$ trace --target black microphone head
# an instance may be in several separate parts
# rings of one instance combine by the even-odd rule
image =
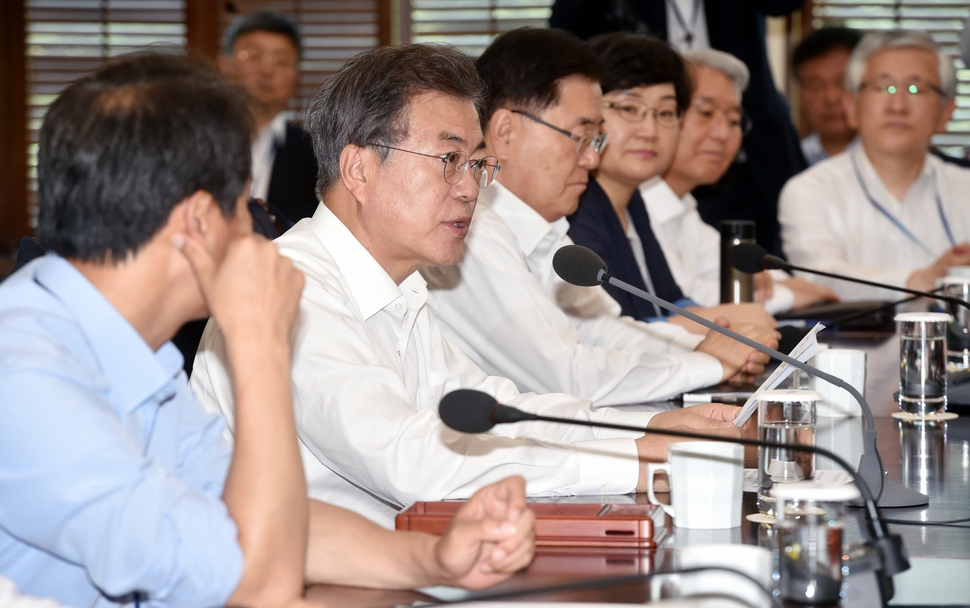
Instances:
[[[492,396],[480,391],[468,389],[460,389],[451,392],[444,396],[439,405],[439,415],[441,419],[449,428],[466,433],[480,433],[490,430],[495,424],[493,417],[493,411],[497,402]]]
[[[601,257],[588,248],[577,245],[568,245],[559,249],[555,254],[553,260],[553,267],[557,274],[568,283],[579,286],[598,286],[604,281],[603,277],[606,273],[607,267]]]
[[[762,247],[753,243],[740,243],[731,248],[729,255],[729,259],[732,267],[742,272],[749,273],[757,273],[767,268],[763,263],[769,253]]]

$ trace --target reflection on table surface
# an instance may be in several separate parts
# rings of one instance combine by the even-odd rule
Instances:
[[[902,422],[890,417],[898,408],[892,397],[898,386],[898,345],[894,337],[878,342],[840,339],[833,347],[865,349],[868,353],[866,397],[876,419],[879,451],[889,479],[928,495],[930,505],[919,508],[882,509],[883,517],[918,522],[970,518],[970,416],[944,422]],[[766,535],[763,528],[745,521],[742,528],[728,531],[685,531],[673,528],[668,518],[669,539],[656,551],[616,550],[539,550],[534,564],[499,588],[513,590],[599,577],[636,574],[670,568],[672,553],[682,546],[703,543],[758,543]],[[896,592],[891,604],[903,605],[966,604],[970,599],[970,522],[957,526],[890,525],[890,529],[903,537],[912,568],[894,578]],[[346,606],[370,607],[404,605],[432,599],[417,592],[391,592],[318,585],[308,590],[308,602],[335,608]],[[851,463],[857,462],[862,448],[862,418],[819,418],[818,445],[833,450]],[[642,602],[650,600],[649,583],[531,596],[521,599],[529,601],[609,602]],[[753,493],[745,493],[746,512],[751,512]],[[836,468],[821,458],[817,468]]]

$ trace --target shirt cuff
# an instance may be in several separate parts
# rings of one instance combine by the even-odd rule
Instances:
[[[602,411],[604,414],[601,422],[631,426],[646,429],[650,420],[662,410],[645,412],[646,411],[629,411],[608,407],[596,411]],[[615,429],[596,429],[600,432],[595,436],[605,439],[610,438],[630,437],[637,438],[643,435],[645,431],[632,432]]]
[[[705,353],[694,352],[675,355],[682,364],[688,376],[689,386],[700,388],[717,385],[722,381],[724,374],[724,368],[718,359]]]
[[[773,315],[789,311],[793,308],[795,301],[795,296],[791,289],[775,281],[773,288],[772,296],[764,305],[767,311]]]
[[[641,465],[635,440],[631,438],[613,438],[578,442],[574,444],[578,454],[579,474],[579,485],[582,493],[623,494],[635,492],[640,473]]]
[[[668,323],[651,323],[650,326],[653,331],[670,345],[666,351],[671,354],[681,354],[692,353],[705,338],[705,335],[693,333],[679,325]]]
[[[674,316],[677,314],[665,309],[663,311],[663,316],[644,317],[641,320],[648,323],[662,321],[667,321],[669,316]],[[699,307],[697,303],[691,299],[686,297],[677,300],[672,303],[682,308]]]

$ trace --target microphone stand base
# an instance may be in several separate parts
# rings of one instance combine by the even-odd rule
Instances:
[[[881,508],[899,508],[925,506],[929,504],[929,497],[917,491],[897,483],[888,480],[884,480],[882,494],[876,502],[877,506]],[[861,500],[850,503],[853,507],[865,507],[864,503]]]

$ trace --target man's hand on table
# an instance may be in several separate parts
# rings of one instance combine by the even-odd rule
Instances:
[[[525,480],[516,475],[481,489],[458,511],[446,533],[436,544],[434,555],[443,582],[472,589],[479,589],[501,582],[530,563],[535,552],[534,515],[525,503]]]
[[[756,376],[764,371],[764,366],[771,360],[768,356],[729,337],[711,330],[704,341],[699,344],[695,351],[708,354],[715,357],[721,362],[724,372],[722,379],[743,382],[751,382]],[[781,335],[774,329],[766,326],[753,324],[739,324],[733,325],[725,318],[719,318],[715,321],[721,325],[773,349],[777,348]]]
[[[713,403],[705,403],[679,409],[662,412],[654,416],[648,424],[648,433],[636,440],[640,462],[662,462],[667,460],[667,448],[670,444],[694,440],[689,438],[659,435],[649,433],[649,429],[665,429],[684,432],[699,433],[710,436],[712,440],[738,438],[742,438],[742,429],[733,427],[733,422],[741,408],[735,406]],[[637,487],[638,492],[646,491],[646,465],[642,464],[640,477]],[[666,487],[655,486],[655,491],[667,491]]]

